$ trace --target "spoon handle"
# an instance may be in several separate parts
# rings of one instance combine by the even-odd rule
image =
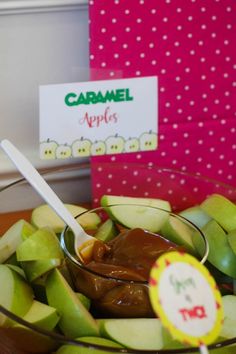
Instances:
[[[76,234],[80,233],[86,238],[86,234],[80,225],[76,221],[72,215],[67,209],[59,198],[29,161],[9,140],[5,139],[1,141],[1,146],[6,153],[21,173],[25,178],[41,196],[54,210],[64,221]]]

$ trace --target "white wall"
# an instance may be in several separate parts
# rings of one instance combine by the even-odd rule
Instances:
[[[38,91],[39,85],[83,81],[88,80],[88,9],[86,0],[44,0],[6,1],[0,0],[0,139],[8,138],[20,148],[37,168],[60,165],[62,161],[46,162],[38,158],[39,132],[39,118]],[[0,186],[15,178],[15,169],[10,161],[0,149]],[[73,159],[73,163],[84,161]]]

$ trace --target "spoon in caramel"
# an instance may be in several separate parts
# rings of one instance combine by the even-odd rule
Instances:
[[[15,165],[18,170],[47,203],[47,204],[51,206],[61,219],[70,227],[74,234],[74,246],[76,254],[83,263],[91,258],[94,243],[96,239],[90,235],[88,235],[68,210],[60,199],[26,157],[9,141],[9,140],[5,139],[1,141],[1,146],[2,148]]]

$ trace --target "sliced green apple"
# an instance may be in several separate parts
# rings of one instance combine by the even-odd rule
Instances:
[[[56,258],[54,259],[48,259],[32,261],[27,261],[21,262],[21,265],[25,273],[28,280],[28,281],[32,282],[49,272],[51,270],[61,265],[62,261],[61,259]]]
[[[86,296],[83,294],[79,292],[77,292],[75,293],[78,298],[87,310],[91,309],[90,308],[91,303],[91,299]]]
[[[16,250],[17,261],[27,261],[42,260],[54,258],[62,259],[64,258],[62,250],[60,246],[60,243],[53,229],[48,227],[44,227],[39,229],[35,232],[18,246]]]
[[[57,309],[61,316],[58,324],[62,332],[66,335],[70,336],[71,338],[75,338],[83,336],[99,336],[98,326],[95,320],[89,312],[83,305],[67,282],[58,269],[54,269],[54,270],[50,272],[46,280],[46,292],[49,305]]]
[[[61,233],[65,226],[64,222],[48,204],[44,204],[35,208],[32,213],[31,220],[32,224],[39,228],[45,227],[47,226],[52,228],[57,233]],[[83,214],[77,220],[81,225],[85,229],[95,229],[100,222],[101,221],[99,217],[96,213],[82,214],[88,210],[83,207],[77,205],[71,204],[65,204],[66,207],[74,217],[79,216],[77,215]]]
[[[133,349],[142,350],[159,350],[163,348],[162,325],[160,319],[156,318],[127,318],[123,319],[108,319],[98,320],[101,336],[105,337],[119,343],[125,347]]]
[[[224,314],[223,327],[222,325],[220,336],[224,338],[232,338],[236,337],[236,295],[226,295],[222,297],[223,312]]]
[[[215,220],[211,220],[202,228],[202,232],[203,232],[208,242],[209,246],[209,252],[207,260],[219,270],[223,273],[236,279],[236,266],[235,268],[236,260],[236,256],[232,250],[230,246],[228,241],[226,232],[224,230]],[[205,247],[202,239],[198,237],[194,237],[193,240],[196,248],[201,255],[203,255]]]
[[[192,239],[195,229],[189,224],[177,216],[173,215],[169,215],[168,219],[167,220],[161,229],[161,234],[166,238],[178,245],[183,246],[187,251],[191,253],[196,254],[196,249]],[[196,233],[195,237],[201,237],[201,235]]]
[[[202,210],[215,220],[228,232],[232,230],[236,229],[236,205],[224,196],[217,194],[213,194],[203,201],[201,205]]]
[[[162,327],[162,331],[163,345],[163,349],[178,349],[186,347],[184,345],[184,344],[179,341],[173,337],[169,331],[164,327]]]
[[[170,211],[171,207],[169,202],[164,200],[144,198],[124,197],[109,195],[104,195],[101,199],[101,205],[105,207],[111,218],[124,226],[132,229],[138,227],[148,230],[152,232],[158,232],[166,221],[169,214],[165,211]]]
[[[235,254],[236,256],[236,229],[231,231],[230,231],[227,236],[228,241],[231,248]]]
[[[107,348],[106,350],[98,349],[93,348],[93,345],[99,345],[112,348],[123,348],[121,345],[111,340],[105,338],[97,337],[81,337],[77,339],[81,342],[83,342],[91,344],[91,347],[86,347],[71,345],[64,345],[59,348],[56,353],[57,354],[95,354],[93,353],[100,354],[110,354],[114,353],[114,351],[110,352]]]
[[[33,301],[33,293],[32,289],[23,277],[17,272],[11,268],[6,265],[0,265],[0,282],[1,286],[0,297],[0,305],[15,314],[21,317],[24,316],[31,306]],[[8,326],[12,325],[12,321],[0,312],[0,326]]]
[[[22,219],[12,225],[0,238],[0,263],[4,262],[15,253],[16,249],[22,241],[32,234],[36,230],[31,224],[26,221]]]
[[[95,238],[104,242],[107,242],[111,240],[116,236],[117,236],[119,232],[115,224],[111,219],[107,219],[98,229],[94,235]]]
[[[31,306],[28,311],[23,317],[24,320],[41,328],[48,330],[53,330],[56,326],[60,318],[58,311],[54,308],[48,305],[43,303],[36,300],[34,300]]]
[[[197,227],[202,228],[207,222],[211,220],[211,217],[200,208],[200,206],[194,206],[181,211],[179,214],[181,216],[185,218],[197,226]]]
[[[26,276],[22,268],[16,265],[10,264],[5,263],[8,267],[16,272],[22,277],[25,279],[26,279]]]

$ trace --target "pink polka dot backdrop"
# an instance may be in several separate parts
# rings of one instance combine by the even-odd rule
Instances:
[[[91,158],[94,205],[98,202],[101,195],[105,193],[137,195],[151,195],[151,189],[145,181],[142,191],[135,191],[132,179],[122,185],[110,177],[109,169],[116,163],[142,163],[147,165],[162,166],[202,175],[236,186],[236,77],[235,73],[236,65],[236,0],[112,0],[108,1],[94,0],[89,2],[90,22],[90,66],[91,80],[110,79],[157,75],[159,83],[159,143],[156,151],[109,155]],[[99,172],[103,164],[106,168]]]

